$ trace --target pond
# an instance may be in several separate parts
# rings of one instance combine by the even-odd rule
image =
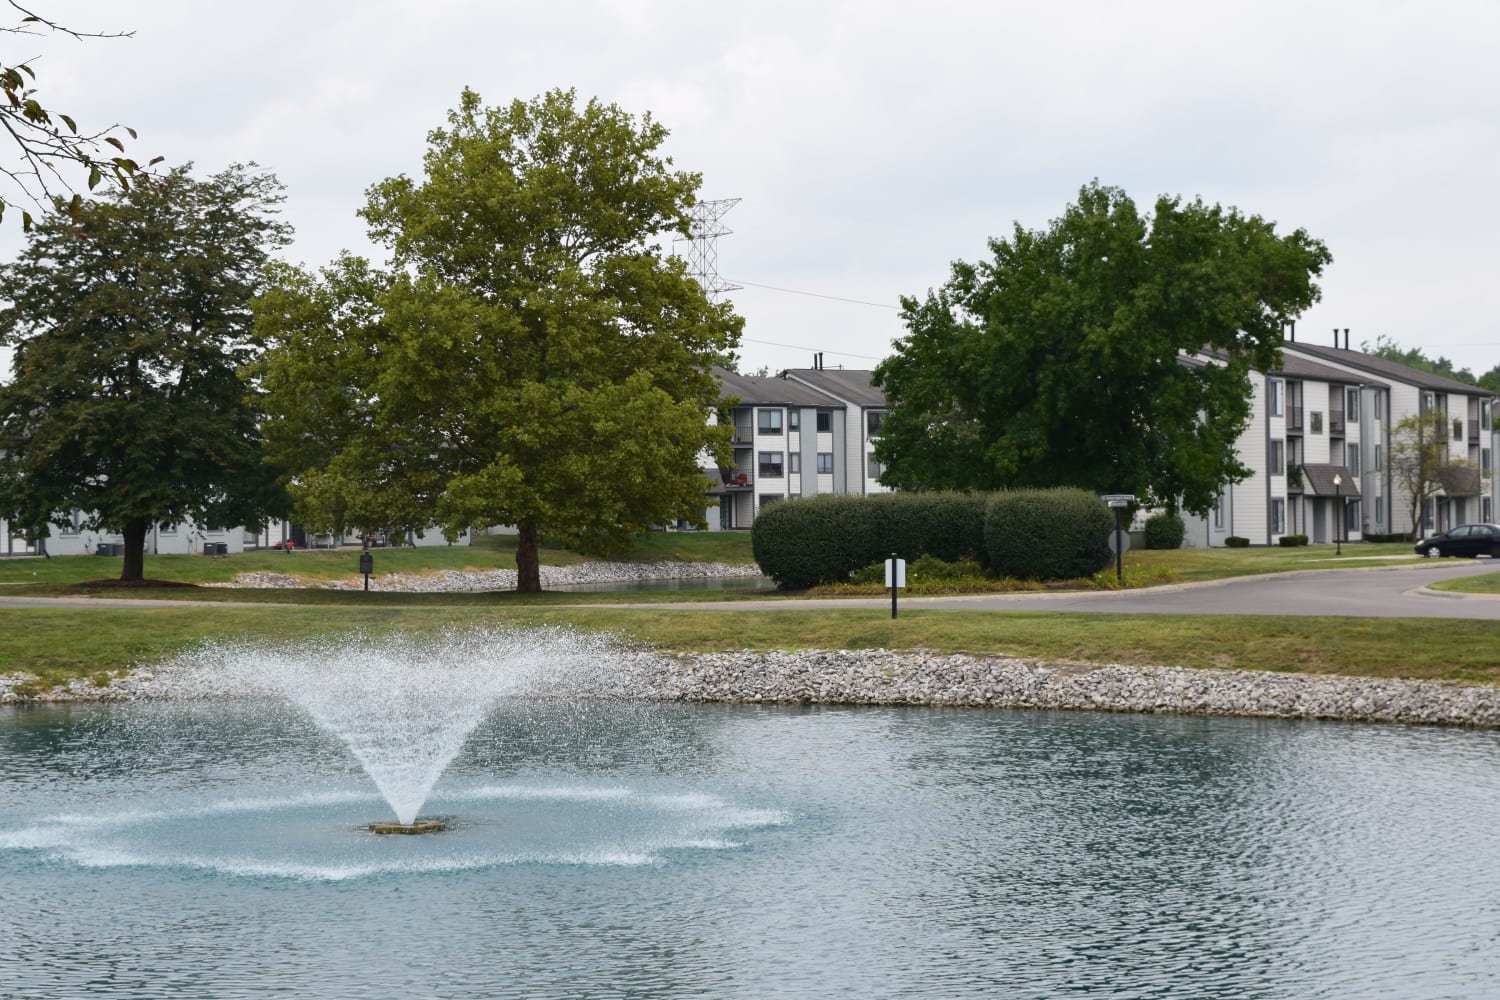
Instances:
[[[1059,997],[1485,997],[1500,993],[1500,735],[1486,732],[1361,725],[1046,712],[559,703],[508,704],[486,718],[434,788],[422,812],[450,821],[448,833],[380,838],[363,828],[390,810],[348,751],[293,710],[267,701],[219,705],[172,703],[0,710],[0,885],[6,887],[0,970],[5,995],[36,997]]]

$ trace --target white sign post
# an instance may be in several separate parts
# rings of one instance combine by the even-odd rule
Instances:
[[[885,585],[891,589],[891,616],[894,620],[897,616],[897,598],[898,588],[906,587],[906,563],[904,559],[899,559],[893,552],[891,557],[885,561]]]

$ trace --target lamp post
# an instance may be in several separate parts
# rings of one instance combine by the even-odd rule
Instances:
[[[1335,516],[1337,520],[1335,527],[1336,545],[1336,556],[1341,556],[1342,524],[1343,524],[1341,490],[1342,478],[1341,474],[1335,473],[1333,478],[1336,494],[1336,501]]]

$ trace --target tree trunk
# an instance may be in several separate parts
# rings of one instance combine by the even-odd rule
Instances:
[[[542,589],[540,579],[538,549],[538,533],[535,521],[523,519],[518,526],[518,540],[516,559],[518,577],[517,593],[540,593]]]
[[[121,581],[138,581],[144,579],[144,546],[149,525],[149,521],[142,519],[135,519],[126,522],[123,533],[124,545]]]

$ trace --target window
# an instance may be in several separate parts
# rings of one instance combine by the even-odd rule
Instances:
[[[794,451],[788,455],[788,470],[789,474],[801,474],[800,462],[801,453]]]
[[[787,427],[788,431],[796,431],[800,430],[800,410],[796,408],[792,408],[788,410],[787,419]]]
[[[1347,454],[1346,467],[1352,477],[1358,477],[1360,474],[1360,453],[1358,444],[1351,443],[1347,445],[1346,450]]]
[[[1285,471],[1284,444],[1280,438],[1270,441],[1269,468],[1269,475],[1274,476],[1283,476]]]
[[[762,510],[783,499],[782,495],[776,494],[759,494],[759,508]]]
[[[1486,399],[1480,402],[1480,417],[1481,431],[1493,427],[1491,400]]]
[[[1483,476],[1488,477],[1491,473],[1491,449],[1484,447],[1481,451],[1481,472]]]
[[[1320,435],[1323,431],[1323,415],[1322,411],[1311,411],[1309,415],[1310,417],[1310,425],[1311,433]]]
[[[827,453],[817,453],[817,470],[818,474],[832,474],[834,470],[833,452]]]
[[[1377,526],[1382,525],[1384,521],[1384,498],[1378,495],[1375,499],[1375,519]]]
[[[1271,533],[1277,535],[1285,533],[1285,500],[1278,498],[1272,500],[1271,509]]]
[[[1360,504],[1358,500],[1346,502],[1344,510],[1344,528],[1347,536],[1360,530],[1360,523],[1359,516]]]
[[[831,419],[832,415],[831,411],[821,410],[817,414],[817,421],[816,428],[819,433],[827,433],[831,431]]]
[[[1374,416],[1377,421],[1383,420],[1384,416],[1384,394],[1380,392],[1376,392],[1374,396]]]
[[[1481,503],[1482,511],[1481,520],[1487,522],[1492,521],[1492,499],[1487,496],[1482,498]]]
[[[1222,495],[1217,500],[1213,509],[1213,524],[1216,529],[1222,529],[1224,525],[1223,512],[1224,504]]]
[[[1463,440],[1463,421],[1460,419],[1454,419],[1452,423],[1453,430],[1452,436],[1454,441]]]
[[[1269,379],[1268,384],[1268,401],[1270,416],[1282,416],[1284,411],[1283,403],[1284,383],[1277,379]]]
[[[1383,471],[1383,449],[1381,444],[1375,444],[1373,450],[1374,471]]]
[[[783,413],[781,409],[757,409],[758,430],[761,435],[779,435],[783,434],[782,425]]]
[[[868,478],[872,481],[878,481],[883,472],[883,467],[873,454],[867,455],[867,466]]]
[[[1348,421],[1356,423],[1359,419],[1360,391],[1356,388],[1350,388],[1346,390],[1346,417]]]
[[[1421,407],[1421,412],[1425,413],[1434,411],[1436,408],[1436,398],[1435,393],[1429,391],[1422,394]]]
[[[781,477],[783,473],[783,452],[759,452],[759,476],[764,477]]]
[[[81,532],[83,519],[81,510],[74,509],[70,511],[68,525],[61,528],[60,534],[65,535],[75,535]]]
[[[885,411],[869,411],[866,413],[867,429],[867,436],[871,438],[879,436],[885,415]]]

